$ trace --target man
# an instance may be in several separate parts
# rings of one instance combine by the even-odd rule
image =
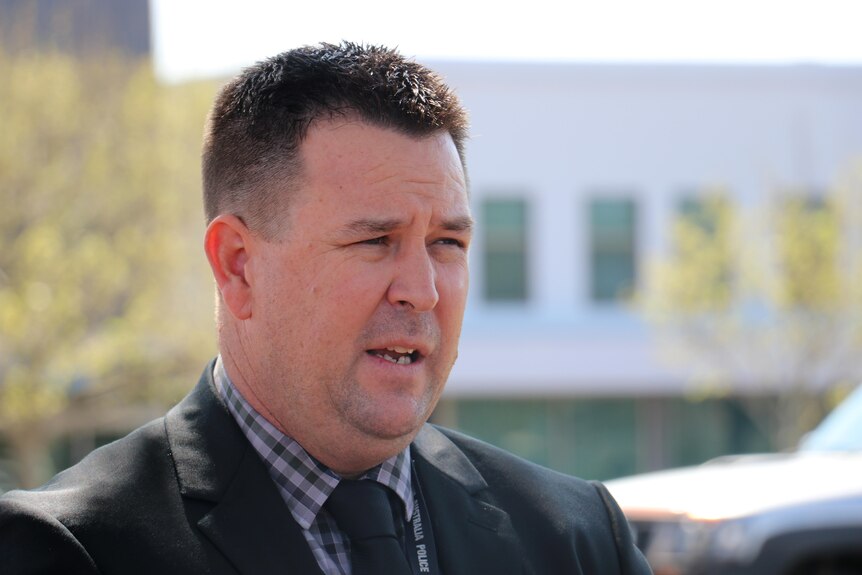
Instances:
[[[468,283],[467,255],[472,229],[464,165],[465,113],[456,98],[432,72],[386,49],[345,43],[292,50],[248,69],[221,91],[211,113],[203,150],[205,211],[209,222],[204,244],[218,289],[219,357],[206,368],[196,389],[163,418],[94,453],[35,492],[12,492],[0,502],[0,566],[3,573],[414,573],[474,574],[481,573],[649,573],[621,513],[603,487],[558,474],[456,433],[427,425],[456,357]]]

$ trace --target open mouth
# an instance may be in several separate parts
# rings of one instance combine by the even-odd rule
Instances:
[[[374,356],[398,365],[409,365],[420,359],[420,353],[414,349],[397,346],[380,349],[376,349],[368,350],[367,353]]]

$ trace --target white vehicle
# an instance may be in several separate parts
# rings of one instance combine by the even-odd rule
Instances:
[[[861,385],[813,431],[802,442],[798,450],[788,453],[721,457],[698,466],[644,474],[610,481],[606,483],[631,522],[638,543],[657,575],[839,575],[862,574],[862,389]]]

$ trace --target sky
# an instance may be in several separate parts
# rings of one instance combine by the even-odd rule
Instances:
[[[344,39],[398,47],[402,53],[423,62],[444,59],[603,62],[798,63],[862,65],[862,44],[857,27],[862,18],[862,0],[530,0],[526,2],[443,0],[430,2],[339,0],[152,0],[153,39],[157,70],[166,81],[231,74],[243,67],[292,47]]]

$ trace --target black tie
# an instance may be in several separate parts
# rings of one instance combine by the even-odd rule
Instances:
[[[388,488],[372,480],[341,480],[324,505],[335,519],[338,526],[350,539],[351,553],[351,562],[353,575],[408,575],[412,573],[397,537],[391,508],[387,492]]]

